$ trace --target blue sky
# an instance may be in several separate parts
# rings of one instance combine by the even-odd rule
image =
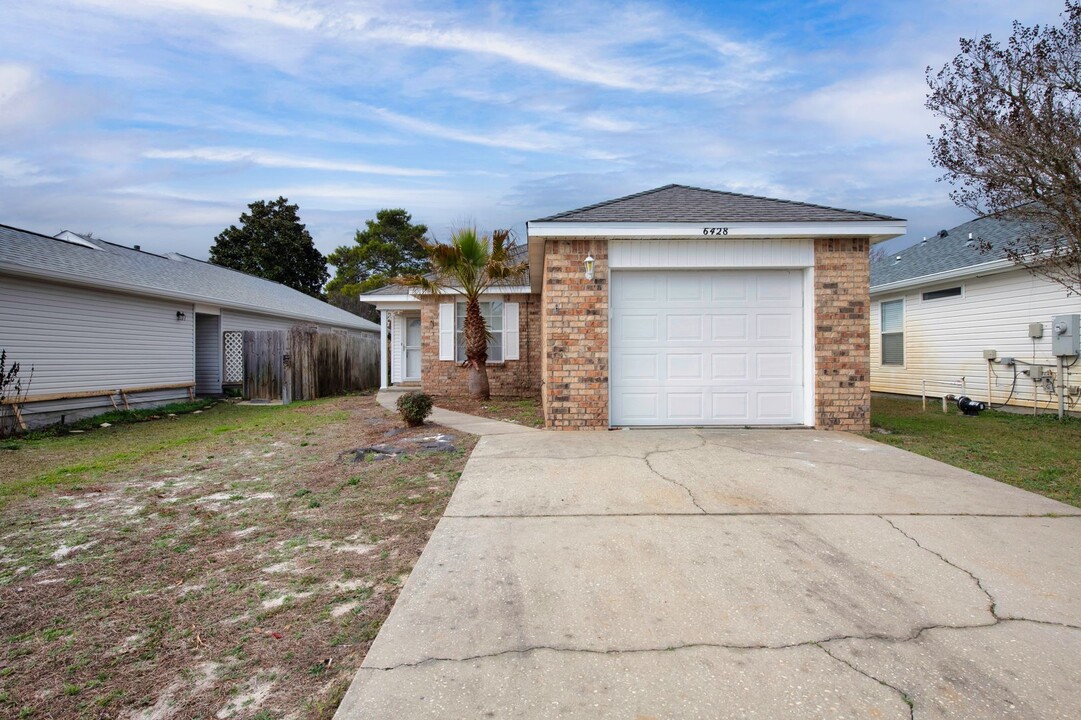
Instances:
[[[957,53],[957,38],[989,33],[1006,38],[1012,21],[1055,22],[1062,0],[938,2],[612,2],[577,0],[532,3],[368,2],[264,0],[15,0],[0,11],[0,222],[50,234],[68,229],[159,252],[175,250],[204,258],[214,237],[256,199],[290,198],[324,253],[351,240],[354,230],[381,207],[404,207],[443,240],[452,228],[472,221],[483,229],[514,226],[521,232],[529,219],[673,182],[892,214],[909,219],[909,242],[965,220],[930,163],[926,137],[936,123],[924,106],[924,67],[941,65]]]

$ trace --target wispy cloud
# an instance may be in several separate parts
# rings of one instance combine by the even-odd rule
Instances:
[[[0,184],[11,186],[31,186],[59,182],[60,178],[49,173],[39,166],[19,158],[0,156]]]
[[[170,150],[154,149],[144,152],[143,156],[149,159],[186,161],[228,164],[247,164],[273,168],[285,168],[408,177],[432,177],[445,174],[444,171],[404,167],[389,166],[347,161],[340,161],[275,153],[263,150],[215,147],[203,147],[188,149]]]
[[[470,131],[412,117],[385,108],[373,107],[360,107],[371,117],[389,125],[413,133],[471,144],[536,152],[543,151],[562,151],[575,142],[572,138],[548,132],[527,125],[507,126],[491,132]]]

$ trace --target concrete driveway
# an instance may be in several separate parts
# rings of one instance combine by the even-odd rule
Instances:
[[[716,431],[674,430],[595,433],[526,433],[483,438],[472,455],[455,495],[338,711],[340,718],[1077,718],[1081,708],[1081,510],[853,435],[808,431]]]

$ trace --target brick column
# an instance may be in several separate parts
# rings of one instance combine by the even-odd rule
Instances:
[[[541,319],[542,331],[542,399],[546,427],[554,429],[606,429],[608,425],[608,256],[606,239],[568,239],[545,240]],[[590,255],[595,259],[595,278],[591,282],[585,279],[584,259]]]
[[[814,283],[815,363],[815,424],[817,428],[864,432],[870,430],[869,281],[869,239],[816,239],[814,251],[815,265]]]

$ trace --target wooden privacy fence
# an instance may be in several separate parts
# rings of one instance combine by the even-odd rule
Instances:
[[[245,331],[243,335],[244,377],[244,396],[249,399],[293,401],[326,397],[378,387],[378,370],[379,356],[378,337],[373,334],[349,334],[321,331],[313,326],[295,326],[288,331]]]

